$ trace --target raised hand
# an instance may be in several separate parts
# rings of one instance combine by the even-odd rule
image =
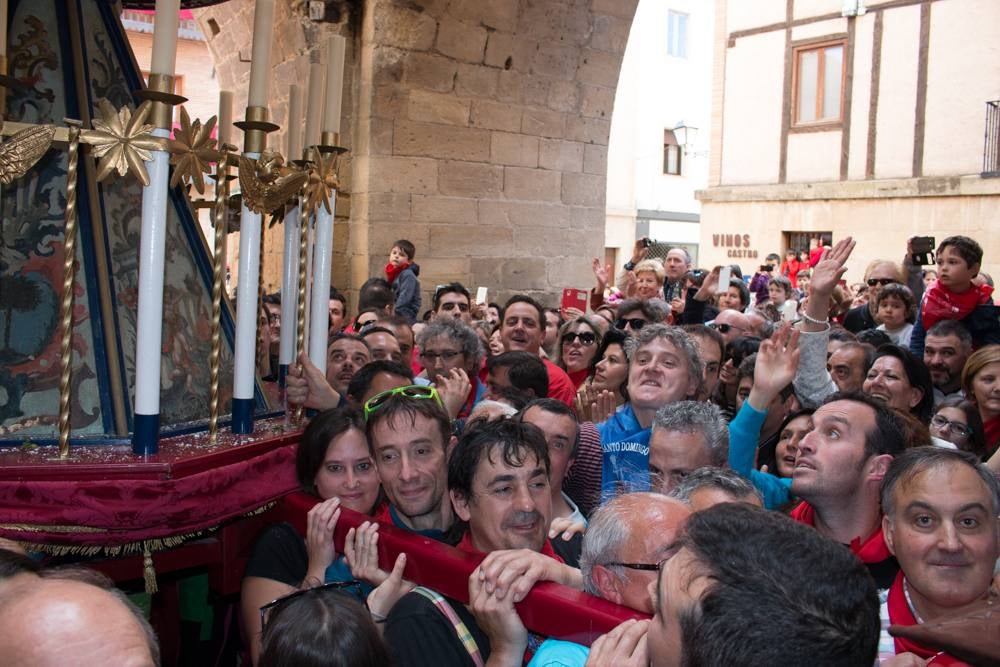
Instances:
[[[466,372],[462,369],[453,369],[445,376],[438,376],[435,382],[435,386],[447,412],[452,420],[456,418],[467,400],[472,385]]]
[[[798,329],[793,329],[789,323],[783,323],[771,338],[762,341],[757,354],[754,373],[754,382],[748,400],[755,409],[764,411],[775,397],[794,380],[799,362],[798,337],[800,333]]]
[[[694,296],[695,299],[701,301],[709,301],[714,297],[719,280],[721,270],[722,266],[715,266],[712,270],[704,279],[702,284]]]
[[[839,241],[830,250],[824,250],[820,260],[813,268],[810,283],[810,294],[814,297],[818,294],[829,296],[847,270],[844,265],[857,243],[849,236]]]
[[[384,581],[380,584],[368,595],[367,604],[374,620],[380,622],[385,620],[392,608],[401,597],[413,589],[413,584],[403,579],[403,575],[407,558],[406,553],[400,553],[395,562],[393,568]]]
[[[326,570],[333,561],[336,555],[333,540],[333,533],[340,515],[340,501],[339,497],[333,497],[314,506],[307,514],[306,539],[306,546],[308,557],[308,563],[306,577],[303,583],[308,586],[319,585],[324,582]]]
[[[599,258],[594,258],[592,261],[592,269],[598,286],[602,289],[608,285],[611,272],[611,264],[603,264]]]
[[[349,529],[348,533],[345,539],[345,557],[353,577],[375,586],[382,584],[389,576],[388,572],[380,569],[377,546],[379,523],[366,521],[358,527]]]

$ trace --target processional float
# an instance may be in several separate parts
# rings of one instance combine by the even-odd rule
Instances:
[[[231,123],[232,93],[223,93],[216,140],[216,118],[191,120],[173,88],[180,0],[157,0],[151,72],[145,83],[124,34],[117,4],[106,0],[10,0],[9,15],[0,16],[0,80],[5,92],[0,159],[0,535],[52,554],[144,555],[148,588],[155,588],[152,554],[213,530],[235,518],[263,510],[294,487],[294,447],[301,430],[301,411],[286,410],[281,394],[268,396],[256,371],[258,319],[262,312],[261,227],[266,218],[285,219],[283,310],[298,326],[282,326],[281,354],[282,380],[299,350],[308,349],[315,364],[325,368],[328,277],[331,269],[333,208],[336,198],[344,40],[336,35],[327,44],[326,64],[311,67],[306,152],[294,118],[289,129],[288,158],[266,150],[266,135],[280,128],[268,121],[267,97],[275,0],[256,0],[248,107],[243,121]],[[206,176],[216,182],[212,250],[201,234],[185,187],[204,193]],[[224,296],[226,233],[236,223],[241,231],[236,312]],[[317,285],[312,343],[306,329],[306,265],[311,253]],[[231,215],[231,180],[238,176],[240,211]],[[242,151],[231,144],[232,124],[244,130]]]

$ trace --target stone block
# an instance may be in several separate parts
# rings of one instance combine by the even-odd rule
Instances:
[[[495,284],[499,284],[510,290],[529,290],[549,287],[547,264],[547,258],[531,258],[509,257],[497,265],[496,280]],[[508,246],[508,256],[511,250]]]
[[[586,144],[584,154],[584,158],[583,171],[588,174],[605,175],[607,170],[607,154],[608,150],[607,146],[596,144]]]
[[[486,27],[505,32],[514,32],[517,26],[518,8],[519,4],[518,0],[453,0],[447,11],[455,18],[474,24],[481,24]]]
[[[410,52],[405,57],[403,66],[404,80],[410,87],[427,89],[442,92],[448,92],[454,89],[456,76],[458,68],[457,63],[440,55],[416,52]]]
[[[592,5],[591,9],[594,14],[604,14],[613,16],[624,19],[631,24],[636,11],[637,5],[639,0],[592,0]]]
[[[549,138],[561,138],[564,133],[566,118],[561,112],[549,110],[535,108],[524,110],[521,117],[521,133]]]
[[[372,157],[368,158],[367,192],[418,193],[429,194],[437,191],[438,185],[437,161],[433,159],[398,157]]]
[[[476,199],[466,198],[413,195],[411,205],[411,217],[416,222],[467,224],[475,224],[478,220],[478,203]]]
[[[596,86],[584,85],[580,87],[581,92],[580,115],[587,117],[600,118],[610,120],[612,114],[615,91],[614,89],[601,86]]]
[[[455,92],[459,95],[465,95],[475,97],[493,98],[496,94],[499,70],[482,65],[459,64],[457,68],[457,76],[455,80]]]
[[[504,171],[504,194],[507,199],[537,201],[560,201],[561,195],[560,181],[562,172],[514,167],[506,167]]]
[[[580,51],[575,47],[543,42],[539,45],[532,62],[530,72],[536,75],[544,76],[560,80],[569,80],[574,78],[579,62]]]
[[[406,0],[408,5],[433,17],[438,17],[442,15],[446,9],[450,0]]]
[[[420,278],[422,286],[426,288],[424,295],[424,308],[431,308],[433,301],[434,286],[438,285],[458,281],[468,285],[475,284],[466,282],[472,260],[466,257],[440,257],[434,250],[433,246],[429,246],[429,252],[423,254],[423,260],[418,254],[418,261],[421,265],[421,273]]]
[[[438,25],[432,17],[394,4],[384,3],[379,6],[379,10],[373,13],[375,43],[388,45],[411,50],[428,50],[433,44]]]
[[[433,92],[414,89],[410,91],[407,106],[407,117],[413,121],[465,126],[469,124],[470,114],[470,100],[458,98],[450,94]]]
[[[578,112],[580,103],[580,88],[574,79],[565,81],[553,81],[548,89],[545,106],[559,111],[570,112]]]
[[[474,127],[511,132],[519,132],[521,125],[521,119],[518,107],[513,107],[509,104],[487,100],[472,100],[471,105],[470,124]]]
[[[541,139],[539,146],[539,167],[546,169],[551,169],[566,172],[579,172],[583,170],[584,163],[585,145],[579,142],[547,139]]]
[[[496,196],[500,194],[503,183],[503,167],[480,163],[459,161],[438,161],[436,174],[439,194],[463,197],[473,197]]]
[[[603,207],[582,207],[574,206],[568,208],[567,216],[569,220],[571,228],[576,230],[580,230],[587,234],[603,234],[607,219],[606,212]]]
[[[551,258],[547,263],[547,283],[560,290],[567,287],[574,287],[580,289],[588,289],[592,286],[594,281],[591,266],[591,257],[603,257],[603,236],[599,237],[595,235],[592,240],[592,246],[589,252],[584,253],[577,257]]]
[[[565,204],[598,207],[603,207],[605,201],[606,187],[606,180],[600,176],[588,174],[565,173],[562,179],[562,202]]]
[[[572,116],[567,116],[565,131],[565,138],[573,140],[604,145],[607,145],[609,136],[610,126],[610,121],[602,119],[583,118]]]
[[[538,49],[538,43],[533,40],[523,38],[506,33],[496,32],[491,32],[488,37],[484,59],[484,63],[489,66],[507,69],[512,69],[523,72],[528,71]]]
[[[372,57],[372,80],[375,86],[398,84],[403,81],[403,74],[406,63],[407,52],[400,49],[381,45],[377,45],[373,50]]]
[[[488,200],[484,199],[479,202],[479,224],[485,226],[498,225],[502,226],[511,225],[516,227],[524,225],[539,227],[568,227],[571,209],[560,204]]]
[[[454,159],[466,159],[472,161],[486,161],[490,159],[490,131],[473,128],[465,128],[427,123],[419,123],[396,121],[393,136],[393,154],[400,155]]]
[[[566,231],[549,227],[523,227],[519,226],[514,228],[514,253],[519,256],[530,256],[544,253],[547,258],[563,256],[586,256],[591,248],[592,242],[589,236],[584,234],[567,233]]]
[[[407,239],[415,245],[417,252],[418,262],[423,261],[418,258],[430,249],[430,226],[425,224],[414,224],[410,223],[400,224],[376,221],[369,224],[368,244],[369,250],[375,258],[381,257],[383,267],[387,259],[390,251],[395,241],[401,239]],[[384,273],[380,275],[384,278]]]
[[[374,118],[392,119],[405,117],[405,111],[408,101],[408,96],[405,87],[395,83],[376,86],[371,106],[371,113]]]
[[[438,29],[436,44],[437,50],[444,55],[463,61],[473,63],[479,63],[483,61],[487,38],[487,31],[481,27],[446,17],[441,20]]]
[[[467,225],[431,225],[430,230],[430,246],[435,256],[446,257],[510,257],[513,240],[513,230],[508,227],[479,227],[474,234],[470,234]]]
[[[547,99],[549,86],[551,82],[551,79],[539,76],[529,75],[525,75],[522,80],[522,98],[525,105],[541,107],[545,105]]]
[[[509,165],[525,167],[538,167],[539,141],[537,137],[503,132],[493,132],[491,137],[490,160],[493,164]]]
[[[589,49],[584,49],[582,54],[576,78],[582,83],[588,83],[607,87],[613,89],[617,86],[622,53],[611,53]]]
[[[631,20],[627,20],[617,17],[597,14],[594,18],[594,29],[591,35],[590,47],[596,50],[606,51],[616,53],[624,53],[631,26]]]
[[[404,193],[373,193],[358,197],[356,219],[372,221],[390,221],[401,222],[410,220],[411,214],[411,195]]]
[[[373,119],[370,124],[371,132],[369,147],[370,155],[380,155],[385,156],[392,155],[394,122],[390,120],[380,119]]]

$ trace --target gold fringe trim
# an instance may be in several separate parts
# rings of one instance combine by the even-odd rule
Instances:
[[[152,557],[153,552],[163,551],[180,545],[187,541],[198,538],[216,531],[220,526],[214,526],[196,531],[155,539],[130,542],[115,546],[92,545],[59,545],[44,543],[18,542],[27,551],[36,551],[59,557],[65,556],[102,557],[114,558],[142,553],[143,559],[143,576],[146,592],[152,594],[158,591],[155,568]],[[0,529],[18,530],[27,532],[92,533],[109,531],[86,526],[35,526],[27,524],[0,524]],[[265,513],[276,505],[278,501],[272,501],[253,510],[243,513],[239,518],[248,518]]]

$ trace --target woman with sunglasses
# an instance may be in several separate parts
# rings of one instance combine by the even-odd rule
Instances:
[[[371,515],[380,501],[380,484],[368,447],[363,417],[357,409],[346,406],[321,413],[312,420],[302,436],[296,455],[296,474],[302,490],[323,499],[308,514],[306,540],[302,539],[290,523],[273,524],[260,537],[248,562],[241,590],[242,613],[254,663],[258,654],[261,629],[260,608],[268,602],[299,589],[310,588],[329,582],[354,580],[346,563],[334,553],[333,532],[342,507]]]
[[[575,388],[579,389],[588,376],[590,367],[601,339],[600,330],[585,316],[580,316],[566,323],[561,327],[558,334],[556,354],[558,366],[566,371]]]
[[[580,421],[604,422],[629,398],[626,384],[629,368],[628,360],[624,348],[627,335],[619,329],[611,328],[604,334],[590,363],[589,375],[585,383],[579,387],[576,403],[576,408]]]

